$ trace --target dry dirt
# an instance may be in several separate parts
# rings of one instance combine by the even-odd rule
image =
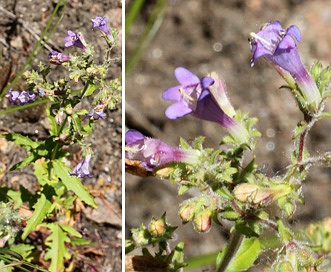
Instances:
[[[96,200],[99,205],[98,210],[82,213],[75,226],[87,238],[92,241],[91,246],[85,249],[84,258],[77,261],[76,271],[121,271],[122,266],[121,259],[121,243],[122,239],[121,222],[122,194],[121,166],[122,162],[121,154],[122,138],[122,114],[121,105],[115,110],[106,112],[107,118],[97,123],[89,140],[95,154],[91,161],[92,179],[83,179],[82,181],[96,196]],[[0,93],[3,93],[5,89],[25,62],[37,42],[36,37],[42,33],[58,1],[24,0],[0,0],[0,48],[1,54],[0,77]],[[122,20],[122,0],[98,1],[73,0],[68,2],[62,19],[47,43],[49,47],[65,53],[74,52],[74,48],[65,48],[63,39],[67,34],[67,30],[83,32],[86,41],[92,43],[95,47],[97,61],[101,61],[106,47],[98,32],[91,29],[91,19],[99,15],[108,17],[110,27],[120,31],[118,46],[112,52],[114,58],[121,58]],[[0,131],[21,133],[34,139],[45,139],[47,132],[45,125],[44,107],[39,107],[32,110],[18,111],[13,113],[0,116]],[[16,189],[21,185],[32,192],[36,187],[37,182],[33,176],[31,168],[25,168],[20,171],[11,172],[7,170],[15,163],[20,161],[25,155],[23,150],[12,144],[0,141],[0,166],[6,173],[0,175],[1,185],[9,186]],[[35,57],[29,69],[36,69],[39,62],[48,63],[48,49],[42,48]],[[122,62],[117,62],[112,65],[109,75],[109,79],[121,77]],[[77,148],[73,148],[71,154],[69,163],[74,167],[80,155]],[[52,66],[52,77],[62,76],[65,71],[59,67]],[[4,98],[0,103],[0,111],[9,107],[8,102]],[[24,83],[21,79],[13,89],[24,90]],[[85,101],[85,106],[90,107],[89,101]]]
[[[212,71],[216,71],[224,78],[231,101],[235,107],[259,119],[258,128],[262,134],[256,151],[257,161],[262,169],[272,175],[281,172],[287,165],[292,148],[291,137],[296,124],[302,118],[289,92],[277,89],[284,83],[273,69],[261,60],[257,61],[254,68],[250,67],[250,52],[247,40],[250,32],[257,32],[262,24],[279,19],[284,29],[295,23],[302,31],[302,40],[298,46],[304,64],[308,67],[317,59],[324,64],[331,62],[330,48],[331,40],[331,1],[324,0],[312,1],[297,0],[279,1],[268,0],[230,1],[209,1],[195,0],[179,1],[169,1],[164,19],[155,37],[146,49],[134,71],[126,76],[126,126],[140,130],[146,134],[161,139],[174,146],[178,146],[180,136],[188,140],[200,135],[206,135],[205,145],[216,148],[224,131],[214,124],[187,117],[173,121],[167,120],[164,113],[169,103],[162,100],[161,95],[164,90],[176,84],[173,72],[176,67],[184,66],[201,77]],[[177,196],[175,187],[166,180],[159,180],[151,178],[141,179],[126,173],[126,236],[132,227],[137,227],[141,223],[148,224],[152,216],[159,217],[166,211],[171,225],[178,225],[178,240],[185,240],[185,252],[188,257],[219,250],[224,244],[227,235],[215,227],[207,234],[199,234],[193,231],[190,224],[182,225],[177,214],[178,205],[183,199]],[[304,184],[304,193],[306,204],[298,207],[294,221],[296,225],[331,216],[330,207],[331,182],[330,169],[318,169],[311,172],[310,177]],[[325,120],[316,125],[310,135],[308,147],[314,155],[330,149],[330,120]],[[144,9],[126,42],[126,59],[130,56],[155,1],[148,1]],[[131,1],[126,1],[126,8],[130,8]],[[203,271],[213,271],[209,266]]]

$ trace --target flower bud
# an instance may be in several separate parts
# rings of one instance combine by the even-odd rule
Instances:
[[[166,230],[166,226],[165,222],[162,218],[157,220],[154,217],[150,223],[149,228],[149,230],[150,232],[153,237],[158,237],[162,236],[165,232]]]
[[[193,223],[195,227],[195,229],[199,232],[204,232],[204,233],[209,231],[211,227],[212,212],[209,210],[203,210],[203,211],[195,215]]]
[[[194,203],[189,203],[187,204],[181,205],[179,212],[179,214],[183,222],[185,223],[192,220],[194,216],[195,212],[195,207]]]
[[[291,191],[291,186],[284,184],[276,185],[272,187],[268,188],[264,188],[260,186],[255,184],[244,183],[237,186],[234,190],[234,197],[238,200],[242,202],[248,202],[254,205],[265,205],[277,199],[290,193]]]
[[[149,236],[146,229],[133,229],[132,232],[132,238],[136,245],[137,246],[145,246],[149,244]]]

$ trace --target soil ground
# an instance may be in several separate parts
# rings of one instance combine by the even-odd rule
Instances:
[[[218,1],[188,0],[186,1],[169,1],[163,21],[154,38],[145,51],[135,69],[126,76],[126,127],[137,129],[150,136],[158,138],[174,146],[178,146],[180,136],[188,140],[201,135],[206,135],[205,145],[216,148],[224,131],[214,124],[187,117],[173,121],[167,120],[163,112],[171,104],[162,100],[161,95],[164,90],[177,84],[173,74],[174,69],[179,66],[185,67],[201,77],[212,71],[218,72],[226,82],[229,96],[233,105],[252,116],[256,116],[259,120],[257,127],[262,134],[256,151],[257,161],[261,168],[272,175],[281,173],[288,163],[293,145],[291,141],[292,133],[298,121],[302,118],[290,93],[279,88],[284,82],[272,68],[260,59],[252,69],[250,65],[251,54],[247,40],[250,32],[257,32],[262,24],[279,19],[284,29],[295,23],[302,31],[302,41],[298,44],[300,55],[307,68],[316,60],[320,60],[324,65],[331,62],[330,48],[331,40],[331,1],[323,0],[314,1],[296,0],[275,1],[271,0],[227,1]],[[129,229],[149,222],[152,217],[160,217],[166,210],[170,224],[178,226],[178,240],[186,242],[184,251],[187,257],[218,251],[227,239],[227,234],[214,227],[209,234],[199,234],[194,231],[190,224],[182,225],[177,214],[178,205],[184,199],[177,196],[175,186],[166,180],[148,178],[142,179],[126,173],[126,235],[129,235]],[[330,169],[316,169],[311,172],[303,187],[306,205],[298,206],[293,222],[298,227],[309,222],[331,216],[330,207],[331,182]],[[330,149],[330,120],[323,120],[311,131],[307,148],[316,155]],[[154,4],[154,1],[147,1],[144,11],[134,26],[126,43],[126,58],[128,59],[136,44]],[[127,1],[126,5],[127,11],[133,1]],[[213,271],[211,267],[206,267],[206,271]],[[326,108],[330,109],[330,101]]]
[[[99,208],[93,211],[88,210],[80,215],[75,226],[77,230],[84,234],[84,237],[92,241],[91,245],[81,250],[81,259],[76,261],[76,271],[121,271],[122,266],[121,257],[122,232],[121,227],[122,185],[121,175],[122,117],[121,105],[115,110],[106,112],[107,118],[97,123],[89,140],[94,153],[91,164],[93,179],[82,179],[82,181],[94,195]],[[24,64],[49,20],[52,13],[58,1],[24,0],[0,0],[0,46],[1,52],[0,81],[0,93],[2,93]],[[28,69],[36,69],[39,62],[48,63],[48,57],[49,47],[64,53],[74,52],[74,48],[65,48],[63,38],[67,36],[67,30],[83,33],[86,41],[94,44],[97,62],[102,60],[106,45],[98,32],[91,29],[91,20],[98,15],[108,17],[110,27],[120,31],[118,46],[112,52],[114,58],[121,57],[122,21],[122,2],[118,0],[105,1],[101,0],[95,1],[73,0],[68,2],[62,19],[47,43],[48,48],[41,48]],[[0,116],[0,131],[22,133],[36,140],[41,140],[47,137],[44,107],[33,108]],[[5,185],[15,189],[21,185],[32,191],[36,188],[37,182],[32,174],[32,168],[25,168],[20,171],[12,172],[8,170],[12,165],[20,161],[25,155],[24,150],[1,139],[0,146],[0,165],[2,170],[0,176],[1,185]],[[112,67],[108,78],[113,79],[121,76],[122,62],[115,62]],[[72,167],[77,164],[81,155],[78,148],[72,148],[69,162]],[[59,67],[52,66],[52,77],[62,76],[65,71]],[[12,89],[16,90],[24,90],[24,83],[21,79]],[[0,110],[10,107],[4,98],[0,103]],[[86,106],[91,107],[88,101],[84,101]]]

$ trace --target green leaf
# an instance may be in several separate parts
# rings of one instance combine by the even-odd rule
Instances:
[[[281,239],[284,243],[288,242],[293,239],[293,234],[291,232],[284,224],[281,220],[282,219],[277,219],[277,223],[279,234]]]
[[[50,263],[49,271],[53,272],[63,271],[64,269],[64,260],[66,259],[70,259],[71,255],[67,249],[65,242],[70,242],[70,238],[67,235],[58,224],[54,223],[50,223],[52,224],[45,224],[45,226],[49,228],[52,232],[50,236],[47,237],[45,244],[47,245],[49,249],[47,253],[45,255],[45,260],[51,260],[51,265]]]
[[[294,132],[292,138],[293,139],[297,138],[300,134],[302,134],[305,129],[307,128],[308,124],[304,123],[300,123],[296,125],[298,126],[296,127]]]
[[[43,186],[49,182],[48,173],[48,169],[47,164],[44,159],[38,159],[34,164],[34,175],[36,176],[39,183],[39,184]]]
[[[234,257],[230,262],[227,269],[226,268],[226,272],[236,272],[245,271],[252,266],[254,262],[262,251],[259,240],[257,238],[251,237],[253,238],[244,239]]]
[[[22,168],[29,165],[34,162],[37,158],[35,155],[35,154],[32,153],[30,154],[22,161],[16,164],[10,168],[11,171]]]
[[[81,245],[87,245],[91,243],[90,241],[83,238],[75,238],[75,237],[71,239],[71,244],[74,245],[80,246]]]
[[[24,260],[28,261],[32,261],[33,260],[33,256],[30,255],[32,251],[35,247],[34,245],[26,244],[17,244],[19,245],[14,245],[10,246],[10,250],[17,253],[22,256]]]
[[[61,228],[68,233],[75,237],[82,238],[82,235],[72,227],[68,225],[61,224]]]
[[[96,85],[90,84],[88,88],[84,94],[83,98],[84,97],[86,97],[92,95],[95,89],[96,89]]]
[[[46,185],[41,193],[41,195],[37,202],[34,206],[34,212],[30,219],[27,222],[27,226],[26,226],[22,235],[22,239],[25,240],[28,235],[28,234],[36,228],[38,224],[40,224],[50,211],[52,206],[52,202],[51,201],[52,197],[54,194],[54,189],[51,187]]]
[[[12,133],[8,133],[10,134],[0,134],[0,137],[4,137],[7,140],[15,143],[23,147],[27,150],[35,149],[36,148],[39,146],[39,143],[32,140],[29,137],[23,136],[20,134]]]
[[[71,176],[68,174],[71,170],[70,168],[66,166],[63,162],[59,160],[56,160],[51,163],[53,163],[54,173],[57,177],[59,177],[68,190],[72,190],[79,198],[87,204],[95,208],[97,208],[97,206],[93,198],[88,191],[82,184],[78,177],[74,177],[76,176]]]

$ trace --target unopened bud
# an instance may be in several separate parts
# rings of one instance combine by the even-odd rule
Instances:
[[[194,223],[195,229],[199,232],[207,232],[210,230],[211,226],[211,222],[212,212],[209,210],[205,210],[195,215],[193,223]]]
[[[195,212],[195,210],[194,203],[187,203],[189,204],[185,204],[180,207],[179,214],[183,222],[187,222],[192,220],[194,216]]]
[[[165,233],[166,229],[166,225],[164,220],[160,219],[157,220],[153,218],[149,226],[149,230],[150,232],[153,237],[157,237],[161,236]]]
[[[149,242],[148,233],[146,229],[133,229],[132,232],[132,238],[137,246],[144,246],[149,244]]]
[[[245,183],[241,184],[234,189],[234,197],[238,200],[242,202],[248,202],[254,205],[265,205],[272,201],[277,200],[277,199],[290,193],[291,192],[291,188],[289,185],[283,184],[272,186],[274,187],[266,188],[260,187],[259,185],[253,184]]]

